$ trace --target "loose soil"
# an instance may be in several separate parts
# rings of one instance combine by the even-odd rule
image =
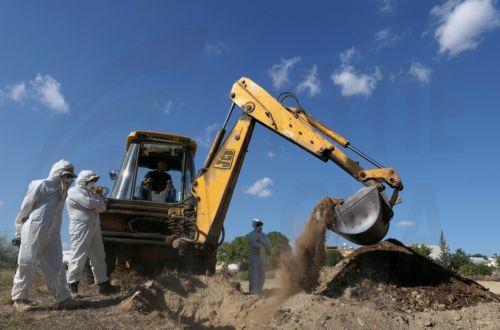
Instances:
[[[304,232],[297,240],[295,246],[295,253],[290,252],[281,256],[281,267],[279,271],[279,276],[282,283],[280,294],[285,297],[296,293],[302,290],[309,292],[317,286],[321,270],[323,268],[325,257],[325,239],[327,224],[334,216],[334,209],[335,205],[334,200],[328,198],[324,198],[317,204],[305,225]]]
[[[392,239],[359,249],[334,267],[323,267],[325,224],[331,218],[332,200],[325,199],[315,209],[305,227],[304,233],[296,242],[295,254],[284,256],[280,288],[267,290],[257,295],[250,295],[242,290],[239,282],[232,276],[222,273],[211,277],[176,273],[167,271],[158,276],[147,278],[128,272],[114,274],[114,280],[124,288],[119,294],[107,297],[97,295],[95,285],[82,286],[82,297],[86,302],[85,307],[72,311],[53,311],[47,291],[38,280],[32,292],[39,307],[35,311],[17,315],[5,297],[10,287],[2,287],[2,302],[0,306],[0,328],[152,328],[183,329],[187,328],[288,329],[328,329],[419,328],[426,327],[474,329],[479,328],[500,329],[500,298],[475,282],[461,277],[446,270],[397,241]]]

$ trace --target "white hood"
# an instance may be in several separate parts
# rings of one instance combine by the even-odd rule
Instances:
[[[74,176],[74,167],[69,161],[62,159],[52,165],[49,175],[49,179],[53,179],[61,177],[62,173],[65,172],[69,172],[73,174]]]

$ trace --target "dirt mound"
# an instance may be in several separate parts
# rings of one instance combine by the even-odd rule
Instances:
[[[500,299],[475,282],[461,277],[445,269],[395,240],[390,239],[377,244],[360,248],[336,266],[325,270],[321,275],[320,285],[316,288],[315,293],[334,298],[340,297],[375,305],[380,309],[397,310],[406,312],[459,309],[463,307],[472,306],[485,302],[500,301]]]
[[[245,325],[255,323],[252,313],[266,302],[265,296],[249,295],[241,292],[239,283],[224,275],[219,275],[211,277],[182,274],[170,272],[149,281],[141,286],[129,297],[120,304],[121,308],[137,311],[147,314],[154,312],[159,312],[182,325],[214,327],[234,325],[237,319],[239,325]]]

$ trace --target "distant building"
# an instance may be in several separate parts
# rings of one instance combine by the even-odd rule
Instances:
[[[469,257],[472,263],[480,265],[478,264],[482,264],[487,265],[489,264],[489,260],[487,259],[485,259],[481,257]]]
[[[239,272],[239,265],[234,263],[230,264],[228,264],[227,267],[228,271],[231,272]]]
[[[344,257],[346,257],[356,250],[351,246],[347,246],[347,243],[344,243],[342,247],[339,248],[338,246],[328,246],[326,247],[326,251],[335,250],[339,251]]]
[[[491,267],[497,267],[497,259],[495,258],[488,258],[488,260],[487,265]]]
[[[239,272],[239,265],[234,263],[228,264],[225,263],[221,261],[218,261],[216,264],[216,271],[225,271],[233,273],[235,273]]]
[[[497,267],[497,259],[498,257],[495,253],[492,257],[488,258],[488,266],[493,267]]]

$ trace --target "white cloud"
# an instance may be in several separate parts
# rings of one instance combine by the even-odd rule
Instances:
[[[340,58],[342,66],[345,66],[350,65],[353,59],[360,57],[360,53],[358,49],[354,46],[340,53]]]
[[[272,195],[272,193],[270,189],[271,186],[273,186],[273,181],[269,177],[265,177],[261,179],[260,179],[253,183],[251,187],[248,188],[245,192],[252,195],[256,196],[260,198],[264,198]]]
[[[416,225],[413,221],[405,220],[401,220],[403,221],[399,221],[396,225],[400,227],[414,227]]]
[[[8,94],[9,99],[16,102],[22,102],[28,95],[25,82],[22,82],[15,85],[11,86],[9,91]]]
[[[368,74],[358,73],[354,67],[350,65],[354,58],[361,57],[359,51],[354,47],[352,47],[340,53],[340,57],[341,65],[340,69],[333,72],[331,78],[334,84],[340,86],[342,95],[345,96],[361,95],[370,96],[373,91],[376,87],[377,83],[382,79],[382,75],[380,71],[379,67],[375,66],[373,74]]]
[[[274,145],[268,144],[266,153],[267,157],[271,158],[278,157],[283,157],[285,154],[285,149],[283,145]]]
[[[289,59],[281,59],[279,63],[272,66],[268,71],[269,76],[272,80],[273,86],[277,89],[281,88],[290,83],[289,72],[301,59],[301,57],[296,56]]]
[[[221,41],[218,41],[214,43],[207,43],[205,47],[205,52],[210,55],[221,55],[225,52],[229,51],[230,49],[230,47]]]
[[[69,105],[65,100],[60,90],[61,85],[56,79],[49,75],[43,75],[38,73],[34,80],[31,81],[32,92],[34,97],[47,106],[52,110],[59,113],[69,113]]]
[[[61,84],[56,79],[49,75],[43,75],[38,73],[35,78],[27,82],[20,82],[14,85],[7,86],[4,90],[0,89],[0,98],[4,101],[10,101],[18,103],[21,103],[27,100],[34,101],[33,109],[38,109],[37,102],[41,103],[56,113],[69,113],[69,106],[61,92]]]
[[[350,96],[359,95],[370,96],[375,88],[378,82],[382,79],[382,75],[379,68],[377,66],[372,74],[367,74],[357,73],[354,67],[350,66],[345,66],[340,71],[332,73],[331,78],[334,84],[341,87],[341,92],[343,96]]]
[[[379,31],[375,33],[374,38],[377,43],[377,47],[379,50],[386,47],[390,46],[398,41],[399,41],[404,37],[404,33],[398,34],[394,33],[390,28],[386,28]]]
[[[217,123],[213,123],[204,128],[204,132],[203,134],[195,138],[197,144],[203,147],[208,148],[210,147],[213,139],[213,133],[214,133],[218,130],[219,124]]]
[[[454,56],[466,50],[475,49],[483,39],[481,37],[483,33],[500,25],[499,15],[498,11],[494,8],[494,0],[449,0],[441,5],[434,6],[431,11],[431,15],[437,18],[437,25],[434,35],[440,46],[439,52],[444,53],[448,52],[449,56]]]
[[[2,200],[0,200],[0,208],[6,206],[6,202]]]
[[[318,78],[317,73],[317,69],[318,71],[317,65],[314,64],[304,77],[303,81],[297,86],[298,93],[299,92],[303,92],[307,90],[309,95],[309,96],[313,96],[319,93],[320,93],[320,81]]]
[[[432,69],[426,67],[422,64],[418,62],[412,62],[412,63],[408,71],[411,76],[418,81],[422,83],[427,83],[430,81],[432,73]]]
[[[394,10],[394,8],[396,0],[379,0],[380,8],[380,12],[384,14],[391,14]]]
[[[171,100],[167,100],[164,105],[162,110],[165,115],[169,115],[172,111],[173,106],[173,102]]]

